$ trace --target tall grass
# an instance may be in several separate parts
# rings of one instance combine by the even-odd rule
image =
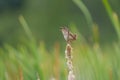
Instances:
[[[119,39],[120,41],[120,25],[119,20],[117,15],[118,14],[114,12],[108,2],[108,0],[102,0],[103,4],[104,5],[107,12],[112,23],[115,29]]]
[[[21,17],[20,15],[19,20],[22,25],[23,29],[26,33],[28,38],[28,42],[27,45],[19,45],[19,46],[15,48],[7,44],[6,44],[1,48],[0,49],[0,80],[47,80],[66,80],[67,78],[67,73],[65,61],[64,56],[61,55],[64,54],[64,50],[61,50],[61,46],[59,42],[57,42],[52,46],[51,47],[52,50],[50,51],[46,49],[47,44],[46,44],[42,41],[40,41],[40,44],[36,44],[35,38],[32,36],[32,32],[31,32],[25,19],[22,15]],[[109,46],[106,45],[105,47],[101,48],[101,47],[98,40],[99,38],[98,29],[95,27],[92,28],[94,32],[93,31],[93,35],[95,38],[95,43],[94,41],[93,45],[89,45],[82,34],[80,33],[74,25],[71,25],[71,29],[78,34],[78,40],[74,43],[73,44],[74,50],[74,54],[72,54],[74,58],[73,57],[73,62],[76,79],[77,80],[120,80],[120,54],[120,44],[117,43],[119,42],[114,42],[113,45]],[[116,14],[116,13],[113,12],[110,6],[107,1],[108,0],[103,0],[103,4],[104,4],[110,18],[118,35],[118,36],[120,40],[120,30],[118,18]],[[74,0],[74,1],[82,10],[87,9],[84,5],[81,6],[82,2],[78,0]],[[88,11],[86,11],[83,13],[87,16],[86,17],[90,22],[93,27],[94,25],[92,21],[91,23],[92,20]],[[98,35],[95,34],[97,33]]]

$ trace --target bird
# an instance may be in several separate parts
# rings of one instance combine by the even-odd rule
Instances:
[[[77,37],[75,33],[74,35],[72,32],[71,33],[67,27],[61,27],[60,29],[63,35],[65,40],[66,40],[67,43],[71,43],[72,41],[76,40]]]

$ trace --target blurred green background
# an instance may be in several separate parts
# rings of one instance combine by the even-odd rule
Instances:
[[[65,58],[65,52],[66,43],[61,32],[59,28],[62,26],[68,26],[71,32],[76,33],[78,38],[71,45],[73,49],[72,57],[73,56],[72,62],[74,67],[73,71],[77,80],[120,80],[120,23],[119,19],[120,15],[120,0],[0,0],[0,80],[67,80],[68,74],[67,62]]]
[[[63,41],[63,39],[61,39],[61,32],[59,31],[59,27],[64,26],[70,26],[70,24],[75,24],[84,37],[89,38],[91,30],[87,24],[87,22],[83,13],[72,1],[73,0],[0,0],[0,45],[4,44],[2,43],[7,43],[15,45],[17,43],[19,43],[24,42],[26,38],[24,30],[22,29],[18,19],[19,15],[23,15],[29,27],[37,41],[41,41],[41,40],[45,41],[48,45],[52,45],[54,42],[59,41]],[[96,23],[99,27],[100,36],[100,40],[102,44],[107,43],[116,40],[116,34],[114,29],[106,12],[101,0],[83,0],[84,3],[90,12],[94,23]],[[120,10],[119,6],[120,0],[109,0],[109,2],[115,12],[117,12],[118,16],[120,16]]]

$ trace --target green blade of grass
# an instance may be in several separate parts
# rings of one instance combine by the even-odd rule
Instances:
[[[93,25],[93,21],[91,15],[89,11],[82,1],[80,0],[73,0],[74,3],[80,8],[84,15],[87,21],[89,27],[92,29]]]
[[[30,40],[33,40],[32,32],[30,30],[28,25],[26,21],[22,15],[20,15],[18,19],[19,19],[19,21],[21,24],[26,33],[26,34]]]
[[[119,39],[120,41],[120,27],[118,18],[116,13],[114,13],[111,7],[108,2],[108,0],[102,0],[103,4],[105,7],[111,21],[117,33]]]

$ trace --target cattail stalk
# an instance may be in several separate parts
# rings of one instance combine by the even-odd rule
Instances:
[[[72,53],[71,55],[72,51],[72,48],[70,44],[68,43],[67,43],[65,52],[65,56],[67,64],[68,72],[68,80],[75,80],[75,76],[73,72],[73,68],[72,59]]]
[[[19,67],[19,74],[20,80],[24,80],[23,77],[23,73],[21,67]]]
[[[75,76],[73,72],[73,68],[72,59],[72,53],[71,55],[72,51],[72,48],[70,44],[72,41],[76,40],[76,34],[73,34],[72,31],[71,33],[67,27],[61,27],[61,32],[63,33],[64,39],[65,39],[67,43],[65,53],[65,57],[67,62],[68,72],[68,80],[75,80]]]

